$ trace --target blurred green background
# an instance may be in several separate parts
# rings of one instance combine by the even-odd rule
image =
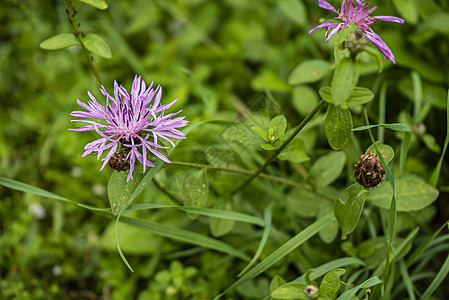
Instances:
[[[172,111],[181,110],[191,124],[210,119],[234,120],[236,113],[261,92],[265,92],[279,104],[291,126],[295,126],[318,101],[317,89],[322,86],[321,82],[298,86],[288,85],[288,75],[297,64],[308,59],[332,60],[333,43],[324,43],[324,30],[318,30],[311,35],[306,33],[319,23],[320,18],[333,18],[333,14],[318,7],[317,1],[283,0],[188,0],[166,1],[110,1],[105,11],[78,2],[77,15],[83,32],[97,33],[111,46],[112,58],[108,60],[94,55],[94,61],[107,91],[111,92],[114,79],[129,89],[135,74],[141,75],[145,81],[163,85],[163,102],[179,99]],[[235,275],[244,265],[234,266],[230,257],[211,251],[164,239],[123,225],[120,244],[137,271],[132,275],[117,254],[110,220],[79,207],[13,191],[0,185],[0,289],[4,299],[210,299],[235,281]],[[73,200],[101,207],[109,207],[106,186],[111,170],[99,171],[101,164],[93,154],[81,159],[84,145],[94,138],[93,134],[68,132],[73,125],[69,112],[79,109],[75,100],[87,101],[87,89],[103,104],[98,84],[90,71],[79,46],[51,52],[38,47],[43,40],[62,32],[72,32],[63,1],[29,0],[22,1],[2,0],[0,12],[0,108],[0,175],[43,188]],[[384,60],[384,72],[378,76],[375,62],[362,56],[362,85],[379,92],[381,81],[389,81],[386,123],[402,122],[426,132],[413,145],[406,169],[427,178],[438,160],[445,134],[445,109],[449,61],[449,2],[432,0],[400,1],[371,1],[379,7],[374,15],[396,15],[406,19],[405,25],[377,22],[373,27],[384,39],[396,56],[397,66]],[[174,160],[192,161],[217,128],[194,131],[169,157]],[[141,215],[146,218],[208,234],[201,217],[192,224],[185,214],[169,211]],[[423,80],[423,106],[414,118],[410,73],[416,71]],[[317,127],[306,140],[310,157],[317,157],[327,146],[323,128]],[[238,289],[233,295],[237,298],[258,298],[257,292],[268,285],[267,278],[261,278],[256,285]],[[150,187],[138,201],[169,203],[155,187]],[[447,196],[440,201],[436,220],[447,220]],[[243,237],[236,236],[226,241],[248,248]],[[355,107],[354,128],[364,122]],[[370,107],[370,117],[378,119],[377,104]],[[229,176],[221,180],[232,186],[240,181]],[[288,264],[283,262],[275,267],[288,275]],[[443,164],[442,182],[448,178],[447,163]],[[329,1],[338,7],[341,1]]]

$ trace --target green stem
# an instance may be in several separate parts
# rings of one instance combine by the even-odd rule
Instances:
[[[253,175],[246,180],[233,191],[232,191],[230,195],[234,195],[242,189],[249,183],[253,180],[271,164],[271,163],[284,149],[295,137],[305,126],[315,115],[325,104],[325,100],[321,100],[315,107],[304,119],[298,126],[295,130],[281,146],[275,151],[272,154],[266,161],[257,171],[253,173]]]
[[[231,169],[227,168],[219,167],[203,164],[193,163],[177,161],[172,161],[171,164],[174,165],[190,167],[208,169],[227,172],[232,173],[247,175],[254,175],[255,173],[251,171],[239,169]],[[268,180],[277,182],[296,187],[315,194],[320,196],[330,201],[334,201],[335,199],[327,195],[319,193],[308,187],[299,183],[284,178],[278,177],[263,173],[259,174],[260,177]]]
[[[70,21],[74,29],[76,37],[77,37],[80,42],[84,54],[88,63],[89,67],[94,74],[97,80],[100,85],[103,85],[98,71],[94,65],[93,63],[93,59],[84,44],[84,38],[82,33],[80,30],[79,24],[76,17],[76,12],[72,4],[71,0],[64,0],[65,2]]]

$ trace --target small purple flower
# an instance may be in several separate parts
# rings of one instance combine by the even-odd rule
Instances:
[[[133,82],[130,95],[123,86],[119,85],[114,80],[114,97],[110,96],[102,85],[100,90],[106,98],[106,106],[99,104],[92,94],[88,90],[89,100],[88,105],[78,100],[78,104],[87,111],[73,111],[70,115],[75,117],[82,118],[102,119],[106,125],[90,120],[71,120],[75,122],[83,122],[89,124],[78,129],[68,129],[72,131],[88,131],[93,130],[100,135],[99,139],[87,144],[84,148],[83,157],[96,151],[98,160],[104,151],[109,150],[108,154],[102,159],[103,163],[101,171],[108,162],[118,170],[130,169],[127,180],[132,179],[136,159],[143,164],[143,173],[147,167],[155,167],[148,159],[147,154],[153,155],[165,162],[170,163],[167,157],[157,150],[169,148],[158,144],[158,140],[165,140],[174,147],[176,145],[169,139],[185,139],[184,134],[176,128],[187,126],[188,122],[182,117],[173,117],[182,111],[165,115],[165,110],[171,107],[177,99],[168,104],[161,105],[162,88],[158,86],[155,90],[152,89],[153,81],[147,89],[144,81],[136,75]],[[115,164],[122,163],[118,168]]]
[[[385,58],[395,63],[394,55],[385,43],[369,26],[375,23],[376,19],[386,21],[400,23],[404,23],[404,20],[400,18],[391,16],[368,16],[378,8],[376,6],[369,8],[370,3],[364,3],[364,0],[356,0],[356,5],[354,6],[354,0],[343,0],[343,1],[340,11],[337,11],[334,7],[324,0],[318,0],[319,6],[324,9],[331,10],[339,15],[333,19],[341,20],[341,23],[325,22],[317,26],[308,32],[309,34],[315,30],[321,28],[327,28],[326,35],[326,42],[337,32],[339,32],[344,28],[348,28],[350,23],[354,23],[357,28],[366,38],[368,40],[381,51]]]

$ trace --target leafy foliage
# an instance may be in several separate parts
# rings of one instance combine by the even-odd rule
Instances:
[[[318,290],[318,299],[448,299],[448,183],[449,173],[445,159],[449,137],[449,99],[447,87],[449,4],[445,1],[375,0],[379,15],[398,15],[407,22],[399,27],[380,22],[373,25],[397,57],[393,66],[374,46],[353,57],[342,45],[353,26],[325,43],[322,30],[306,33],[330,14],[318,7],[318,1],[288,0],[275,1],[225,0],[135,1],[69,0],[53,2],[41,1],[6,1],[0,12],[3,21],[0,52],[2,69],[0,123],[0,288],[5,299],[308,299],[305,288],[312,286]],[[173,163],[158,163],[144,174],[136,169],[133,181],[126,183],[126,173],[99,169],[101,165],[94,155],[82,158],[83,148],[92,138],[66,130],[78,126],[70,121],[69,113],[77,108],[76,99],[88,102],[86,91],[99,91],[100,83],[109,89],[115,79],[128,88],[135,74],[164,88],[162,104],[178,99],[171,112],[182,110],[190,124],[184,131],[187,138],[165,153]],[[390,173],[378,187],[368,190],[354,183],[353,166],[367,149],[379,154]],[[99,101],[106,101],[100,92],[92,92]],[[123,262],[134,268],[132,274]]]

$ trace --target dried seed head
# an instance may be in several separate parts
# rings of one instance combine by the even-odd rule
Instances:
[[[313,285],[307,285],[304,290],[304,292],[307,297],[312,299],[316,299],[318,297],[319,293],[319,291],[317,287]]]
[[[130,162],[127,158],[129,151],[124,150],[120,150],[120,151],[116,153],[110,158],[109,162],[109,166],[113,169],[119,171],[125,171],[129,169],[130,167]]]
[[[355,180],[361,185],[366,188],[375,187],[382,182],[383,175],[386,174],[384,170],[377,154],[371,152],[371,149],[368,149],[367,153],[360,156],[359,161],[355,166],[354,175],[355,173]]]

